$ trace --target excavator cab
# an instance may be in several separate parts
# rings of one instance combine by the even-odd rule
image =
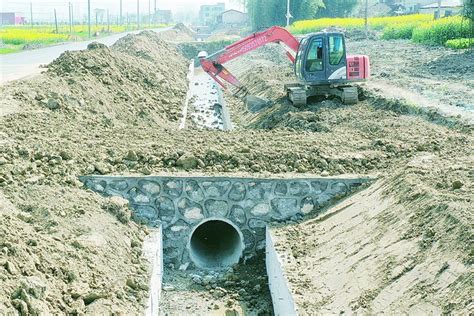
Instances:
[[[346,58],[346,51],[343,33],[333,32],[329,33],[325,32],[311,34],[301,40],[299,48],[296,56],[295,65],[295,74],[299,81],[309,85],[333,83],[341,83],[347,81]]]

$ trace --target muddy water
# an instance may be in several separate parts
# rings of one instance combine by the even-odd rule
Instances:
[[[200,68],[196,68],[190,81],[190,85],[188,94],[189,100],[188,110],[190,113],[190,117],[195,126],[202,128],[225,130],[230,129],[230,120],[225,108],[225,104],[222,95],[222,90],[214,80]]]

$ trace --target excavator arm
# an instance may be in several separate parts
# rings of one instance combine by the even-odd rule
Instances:
[[[209,56],[200,56],[200,62],[204,71],[205,71],[217,82],[225,89],[226,87],[222,79],[236,87],[242,89],[244,88],[237,78],[228,71],[223,65],[225,63],[269,43],[280,43],[285,49],[288,57],[294,64],[299,45],[299,41],[290,33],[286,29],[276,26],[274,26],[264,31],[255,33],[237,42],[232,44],[217,52]]]

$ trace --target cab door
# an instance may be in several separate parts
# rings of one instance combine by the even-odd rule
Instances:
[[[343,81],[347,79],[346,58],[346,52],[344,38],[341,33],[327,33],[327,58],[325,59],[326,73],[326,77],[329,82]]]
[[[326,81],[326,69],[327,65],[324,61],[326,53],[325,52],[325,37],[322,35],[316,35],[308,38],[308,43],[306,47],[306,51],[304,52],[303,61],[301,67],[301,72],[304,79],[306,83],[320,83]]]

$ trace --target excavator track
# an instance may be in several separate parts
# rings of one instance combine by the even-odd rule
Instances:
[[[345,104],[356,104],[358,101],[358,92],[357,87],[342,87],[344,88],[340,88],[341,92],[340,97],[344,105]]]
[[[291,102],[292,102],[294,106],[299,107],[308,105],[307,104],[307,96],[306,91],[304,88],[300,87],[288,87],[287,90],[288,97]]]

